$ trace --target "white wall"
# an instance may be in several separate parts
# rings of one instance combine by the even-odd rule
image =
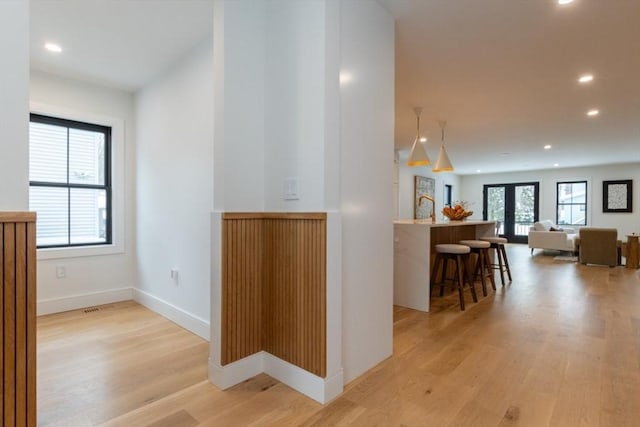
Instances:
[[[556,221],[556,190],[557,182],[587,180],[588,189],[587,226],[606,227],[614,227],[618,229],[619,237],[623,239],[626,234],[640,231],[640,164],[633,163],[576,168],[566,168],[530,171],[514,173],[469,175],[462,177],[462,199],[474,202],[473,208],[478,207],[473,217],[482,218],[482,193],[484,184],[516,183],[521,182],[540,182],[540,193],[539,218]],[[633,213],[602,213],[603,180],[621,180],[624,179],[633,179]]]
[[[325,5],[323,1],[296,2],[289,0],[275,0],[269,2],[266,18],[265,63],[265,102],[268,107],[265,111],[265,179],[265,211],[322,211],[324,207],[324,116],[325,46],[324,42],[325,28]],[[286,178],[298,179],[299,200],[284,200],[283,195],[284,182]]]
[[[137,93],[135,107],[137,122],[136,144],[137,220],[137,249],[136,258],[138,269],[136,298],[177,322],[208,339],[210,270],[210,214],[213,204],[213,40],[207,39],[186,57],[156,80]],[[173,280],[170,273],[173,268],[178,269],[178,280]]]
[[[38,277],[38,314],[61,311],[130,298],[133,279],[134,219],[134,190],[133,185],[134,155],[134,122],[133,98],[130,93],[33,71],[30,76],[30,98],[32,109],[60,117],[104,123],[114,120],[120,125],[113,139],[114,149],[124,163],[114,162],[114,172],[115,234],[114,238],[118,246],[115,250],[99,249],[81,249],[39,250]],[[66,267],[66,278],[56,279],[56,269],[58,265]]]
[[[265,165],[264,161],[265,139],[265,18],[267,2],[227,1],[216,1],[214,8],[214,73],[215,85],[214,134],[214,207],[216,211],[264,211]]]
[[[228,1],[218,0],[214,12],[215,116],[214,142],[214,213],[212,217],[212,332],[210,377],[215,384],[225,388],[264,370],[318,400],[327,401],[342,390],[343,366],[348,379],[352,379],[392,354],[392,236],[393,202],[392,182],[394,83],[394,19],[376,2],[361,0],[338,1],[328,0],[275,0],[270,2]],[[257,355],[224,367],[219,362],[220,282],[220,213],[233,210],[306,211],[328,211],[327,309],[328,313],[327,379],[320,379],[284,366],[274,370],[270,367],[274,358]],[[289,177],[299,178],[300,200],[283,201],[284,180]],[[352,86],[339,87],[338,80],[340,68],[346,67],[357,76]],[[264,180],[262,198],[256,186]]]
[[[25,211],[28,207],[28,92],[29,56],[29,2],[22,0],[5,0],[0,2],[0,68],[1,72],[0,85],[0,211]]]
[[[435,211],[437,219],[443,219],[442,210],[444,206],[445,185],[452,185],[452,201],[461,200],[460,194],[462,190],[460,176],[453,173],[435,173],[431,171],[431,166],[412,167],[406,166],[406,158],[400,158],[397,163],[398,173],[398,214],[397,218],[406,219],[410,219],[414,217],[414,203],[415,197],[414,178],[416,175],[428,177],[435,179]],[[470,210],[474,210],[474,214],[478,211],[481,217],[482,204],[470,206]]]
[[[342,2],[341,15],[341,72],[351,75],[351,80],[341,85],[341,171],[342,251],[343,325],[343,361],[345,382],[350,381],[392,354],[393,340],[393,228],[394,205],[393,196],[394,72],[394,22],[389,13],[376,2],[367,0],[351,0]]]
[[[266,2],[217,0],[214,12],[214,213],[212,217],[212,268],[211,323],[212,327],[210,377],[215,384],[224,388],[263,371],[320,401],[326,401],[342,390],[340,284],[340,224],[337,212],[330,212],[328,220],[328,244],[338,248],[328,253],[327,268],[327,305],[331,318],[328,322],[327,378],[319,378],[268,355],[258,354],[223,368],[220,364],[220,301],[221,261],[220,224],[222,211],[325,211],[325,144],[328,134],[332,135],[332,156],[338,152],[338,119],[327,126],[324,113],[328,107],[338,118],[339,98],[337,82],[339,53],[336,42],[332,65],[334,83],[331,108],[326,105],[326,84],[325,43],[328,8],[339,10],[337,2],[284,0]],[[297,200],[283,200],[285,178],[297,178],[300,192]],[[336,191],[332,196],[336,201],[340,193]],[[340,170],[336,161],[332,171]]]

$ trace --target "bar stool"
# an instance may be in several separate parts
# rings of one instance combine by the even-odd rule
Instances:
[[[490,242],[479,240],[462,240],[458,243],[469,247],[471,252],[477,254],[477,260],[472,275],[472,279],[475,281],[478,276],[480,277],[484,296],[487,296],[487,292],[486,279],[488,278],[494,291],[496,290],[494,277],[489,255],[489,250],[491,246]]]
[[[495,270],[499,270],[501,279],[502,285],[503,287],[505,284],[504,272],[507,272],[508,277],[510,282],[512,282],[512,278],[505,248],[505,244],[509,241],[505,238],[499,237],[487,237],[479,239],[485,241],[490,242],[491,248],[496,250],[497,264],[495,262],[491,263],[491,267]]]
[[[442,264],[442,269],[440,285],[440,296],[443,297],[448,263],[449,260],[454,260],[456,268],[456,277],[453,279],[458,289],[461,310],[465,310],[464,293],[463,289],[465,280],[469,283],[471,290],[473,301],[477,303],[477,297],[473,283],[469,276],[468,265],[470,250],[468,246],[456,244],[435,244],[436,257],[431,276],[431,292],[436,284],[436,280],[439,264]]]

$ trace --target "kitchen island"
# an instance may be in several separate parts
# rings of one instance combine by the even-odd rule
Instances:
[[[434,248],[436,244],[447,243],[457,243],[461,240],[495,236],[495,221],[466,220],[462,221],[440,221],[432,222],[428,220],[394,220],[394,304],[401,306],[423,311],[429,311],[430,285],[430,274],[435,254]]]

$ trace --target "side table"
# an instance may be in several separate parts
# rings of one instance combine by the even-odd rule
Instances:
[[[640,236],[635,233],[631,235],[627,235],[626,268],[632,268],[636,269],[639,267],[640,255],[640,247],[639,240]]]

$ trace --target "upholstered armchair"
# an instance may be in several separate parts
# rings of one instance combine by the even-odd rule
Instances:
[[[617,238],[618,234],[617,229],[611,228],[584,227],[579,230],[578,248],[579,246],[579,262],[583,264],[593,264],[606,265],[613,267],[620,264],[620,249],[621,245]]]
[[[575,241],[577,236],[574,229],[570,228],[563,228],[555,227],[551,221],[547,220],[543,221],[537,222],[530,229],[528,236],[528,245],[531,250],[532,255],[534,248],[552,250],[566,251],[575,252]]]

